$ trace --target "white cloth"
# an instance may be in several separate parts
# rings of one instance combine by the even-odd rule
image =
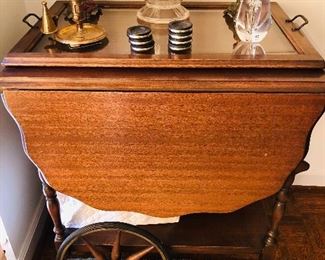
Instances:
[[[174,223],[179,221],[179,217],[162,218],[154,217],[146,215],[140,213],[124,211],[108,211],[98,210],[91,207],[78,200],[64,194],[57,192],[57,196],[59,200],[60,204],[61,217],[62,223],[65,227],[72,228],[79,228],[91,224],[98,222],[104,222],[108,221],[115,222],[122,222],[134,225],[163,224],[168,223]]]

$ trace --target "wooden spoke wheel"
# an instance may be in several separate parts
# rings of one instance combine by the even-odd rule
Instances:
[[[56,259],[61,260],[71,258],[69,254],[71,247],[81,241],[89,253],[93,256],[95,260],[127,260],[150,259],[168,260],[169,258],[167,252],[162,243],[157,238],[147,231],[136,226],[124,223],[116,222],[105,222],[101,223],[98,223],[86,226],[75,231],[68,236],[63,242],[58,250]],[[109,243],[104,247],[92,243],[90,238],[99,233],[102,233],[104,237],[111,238]],[[135,245],[131,246],[132,240]]]

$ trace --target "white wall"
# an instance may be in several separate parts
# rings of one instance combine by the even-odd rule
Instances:
[[[0,101],[0,215],[11,245],[14,254],[18,259],[21,255],[34,215],[41,197],[40,183],[37,177],[37,173],[35,168],[27,159],[22,149],[19,132],[16,125],[5,110]],[[26,14],[24,0],[0,0],[0,58],[13,46],[26,30],[26,26],[21,22],[21,18]]]
[[[21,22],[21,18],[26,14],[25,8],[25,4],[24,0],[0,0],[0,36],[1,34],[0,43],[0,57],[3,57],[4,53],[8,51],[17,40],[26,30],[26,26]]]
[[[39,182],[37,177],[35,168],[28,161],[22,151],[19,134],[17,128],[12,120],[4,110],[2,105],[0,105],[0,195],[0,213],[11,243],[17,257],[18,256],[22,245],[23,240],[28,228],[28,224],[41,195]],[[23,34],[27,28],[20,20],[27,12],[35,12],[40,14],[40,0],[0,0],[0,58],[4,55]],[[325,0],[278,0],[281,5],[290,16],[300,13],[304,14],[310,20],[310,24],[303,29],[304,32],[321,54],[325,57]],[[313,131],[310,149],[306,159],[311,165],[310,170],[303,174],[297,176],[295,184],[306,185],[320,185],[325,186],[325,119],[324,115]],[[50,0],[49,5],[55,0]]]
[[[290,18],[298,14],[302,14],[306,16],[310,23],[303,29],[304,33],[321,55],[325,58],[325,0],[279,0],[277,1],[286,12]],[[310,163],[311,168],[307,171],[296,176],[296,180],[294,184],[299,185],[308,185],[325,186],[325,116],[324,114],[317,124],[312,134],[309,151],[306,157],[306,161]]]
[[[24,248],[27,235],[35,218],[35,214],[38,208],[41,197],[40,181],[38,179],[36,169],[27,159],[22,149],[20,135],[16,125],[12,119],[4,109],[2,103],[0,103],[0,176],[0,215],[13,250],[17,258],[22,254],[21,250]]]
[[[41,16],[41,4],[42,0],[24,0],[26,5],[26,12],[29,13],[35,13]],[[56,1],[54,0],[47,0],[48,6],[49,7]]]
[[[285,10],[289,17],[293,17],[297,14],[304,14],[309,21],[309,23],[306,27],[302,29],[304,33],[314,46],[320,53],[325,58],[325,26],[324,28],[325,22],[325,0],[277,0],[281,7]]]

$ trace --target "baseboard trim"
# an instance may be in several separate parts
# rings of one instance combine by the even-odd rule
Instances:
[[[312,186],[325,187],[325,174],[312,174],[304,173],[302,174],[298,174],[296,175],[294,185],[305,186]]]
[[[294,192],[311,193],[324,193],[325,195],[325,186],[312,186],[298,185],[294,185],[293,184],[292,189]]]
[[[18,258],[18,260],[31,260],[33,256],[38,243],[45,225],[46,220],[47,216],[45,204],[45,200],[43,196],[41,196],[34,213],[33,218],[31,222],[25,238],[20,251]]]
[[[15,260],[16,258],[12,247],[9,240],[5,227],[1,218],[1,215],[0,218],[0,250],[3,250],[2,255],[5,254],[2,257],[0,252],[0,260]],[[2,249],[1,247],[2,245]]]

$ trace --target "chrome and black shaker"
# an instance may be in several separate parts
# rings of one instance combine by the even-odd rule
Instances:
[[[183,21],[174,21],[169,23],[168,28],[169,37],[168,44],[168,48],[170,53],[180,54],[187,53],[191,52],[192,42],[192,38],[193,26],[191,22],[187,20]]]
[[[154,53],[154,43],[155,45],[152,35],[151,30],[149,27],[141,25],[136,25],[138,26],[133,26],[128,28],[127,31],[127,37],[128,35],[131,51],[132,53],[147,54]]]

